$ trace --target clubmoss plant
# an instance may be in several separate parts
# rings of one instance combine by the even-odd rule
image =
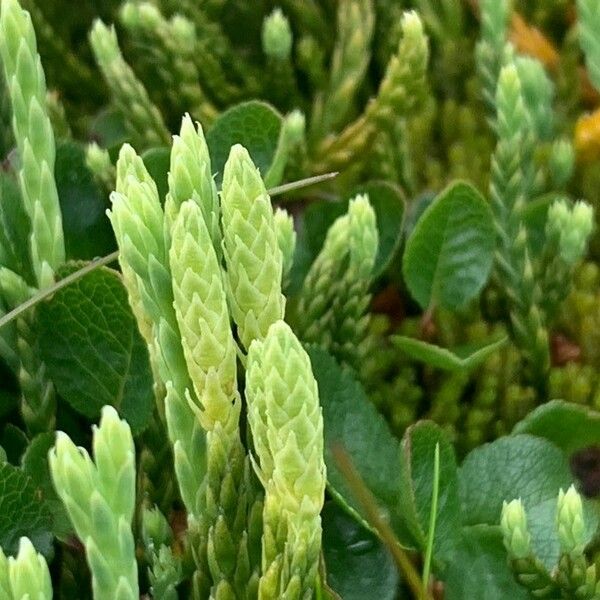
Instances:
[[[244,531],[247,501],[244,485],[245,450],[240,439],[239,422],[241,399],[237,390],[236,363],[236,348],[230,326],[230,320],[220,265],[200,207],[191,199],[182,204],[173,226],[170,259],[173,280],[174,304],[182,338],[182,344],[195,394],[200,406],[194,410],[207,435],[207,467],[206,498],[203,502],[201,520],[207,540],[206,559],[213,581],[212,596],[243,597],[251,575],[251,567],[247,552],[247,535]]]
[[[533,552],[525,510],[520,500],[515,500],[503,506],[501,524],[504,537],[504,541],[515,577],[533,596],[540,598],[571,597],[578,598],[594,598],[600,591],[600,583],[597,576],[595,563],[590,564],[584,553],[587,539],[582,500],[575,487],[571,486],[565,493],[561,488],[558,495],[555,525],[560,547],[560,556],[556,568],[550,573]]]
[[[507,0],[483,0],[480,5],[481,15],[481,38],[476,47],[476,58],[477,68],[481,83],[482,92],[485,103],[491,114],[495,113],[496,99],[496,88],[503,61],[504,50],[507,39],[507,32],[511,3]]]
[[[167,130],[159,111],[150,99],[146,90],[133,71],[123,58],[114,28],[109,28],[99,20],[94,23],[90,36],[90,42],[100,69],[111,90],[113,101],[123,116],[133,144],[142,148],[155,144],[159,144],[167,141],[169,137]]]
[[[76,12],[65,0],[0,0],[0,11],[0,441],[0,596],[9,600],[58,597],[254,600],[346,597],[350,579],[355,596],[389,598],[480,597],[599,598],[598,523],[590,502],[571,487],[553,500],[555,490],[574,481],[586,496],[598,495],[596,446],[600,403],[600,286],[595,210],[600,202],[599,10],[592,0],[472,1],[438,0],[283,0],[277,3],[238,0],[81,2]],[[424,293],[416,290],[411,272],[434,274]],[[498,509],[507,488],[524,498]],[[403,547],[424,565],[420,577]],[[423,252],[409,257],[420,232]]]
[[[347,214],[337,219],[329,229],[322,249],[307,275],[301,292],[297,309],[300,336],[305,342],[316,343],[329,350],[342,361],[358,367],[367,348],[369,290],[378,247],[378,235],[374,212],[366,195],[360,195],[350,201]]]
[[[317,575],[321,534],[320,512],[323,504],[325,484],[325,465],[323,461],[323,425],[316,381],[313,376],[309,358],[290,328],[282,320],[272,325],[263,341],[255,340],[249,349],[246,392],[248,403],[248,417],[253,436],[256,458],[255,469],[265,489],[263,519],[262,573],[259,585],[259,599],[286,597],[309,598]]]
[[[337,25],[338,34],[332,55],[329,82],[324,94],[317,100],[312,125],[313,131],[336,131],[352,109],[357,88],[364,77],[370,58],[371,39],[374,26],[374,9],[372,0],[352,0],[338,4]]]
[[[12,104],[14,133],[22,163],[19,178],[23,204],[31,222],[32,229],[30,239],[31,257],[37,283],[41,288],[52,282],[54,270],[65,261],[65,254],[61,215],[54,175],[55,149],[54,135],[46,109],[46,88],[45,77],[37,50],[35,35],[29,14],[21,8],[16,0],[10,0],[2,5],[0,25],[3,33],[0,43],[0,51]]]
[[[11,101],[13,131],[21,161],[19,172],[20,199],[28,220],[29,256],[22,273],[15,273],[4,267],[1,285],[7,305],[13,308],[34,292],[25,282],[29,265],[35,278],[28,283],[44,288],[54,281],[54,270],[65,261],[65,251],[61,212],[54,175],[55,155],[55,140],[46,105],[46,86],[44,73],[38,53],[35,35],[29,14],[21,8],[16,0],[3,3],[0,12],[0,50],[5,78]],[[40,356],[32,316],[30,312],[20,318],[17,325],[18,331],[19,376],[22,392],[22,414],[31,432],[51,430],[54,424],[55,394],[53,385],[46,377],[44,364]]]
[[[531,539],[527,529],[527,518],[522,502],[518,500],[514,500],[509,503],[504,502],[501,523],[504,539],[504,544],[509,556],[513,572],[517,581],[537,597],[545,598],[552,597],[558,592],[558,587],[539,559],[534,556],[531,544]]]
[[[0,548],[0,591],[7,600],[28,598],[40,600],[52,600],[52,584],[47,564],[43,556],[36,551],[30,540],[26,537],[22,537],[19,542],[19,548],[17,556],[7,558]]]
[[[134,600],[139,598],[137,567],[135,555],[135,544],[131,527],[135,506],[135,449],[129,426],[120,419],[113,407],[104,407],[99,427],[94,430],[94,463],[86,451],[76,447],[66,434],[58,432],[56,445],[49,455],[50,470],[55,488],[65,506],[77,534],[86,547],[86,554],[92,575],[94,598],[98,600],[119,598]]]
[[[600,39],[598,35],[598,28],[600,25],[600,7],[591,0],[577,0],[577,8],[579,19],[578,27],[580,43],[585,55],[587,69],[591,80],[595,87],[600,89]]]
[[[541,139],[540,121],[546,121],[548,109],[541,109],[542,118],[534,117],[527,104],[539,107],[544,104],[536,93],[529,91],[530,101],[526,102],[518,68],[513,63],[502,68],[498,81],[496,130],[498,141],[492,160],[492,174],[490,188],[498,241],[496,258],[497,276],[504,288],[509,304],[510,318],[516,343],[524,350],[529,364],[530,376],[539,389],[543,389],[550,362],[548,327],[558,305],[566,296],[573,265],[583,257],[592,229],[592,209],[584,203],[577,203],[572,212],[562,200],[556,200],[548,211],[545,246],[538,257],[532,252],[525,220],[525,210],[534,193],[536,174],[533,158],[534,144]],[[534,75],[529,84],[533,90],[539,88],[544,79],[531,65],[525,70]]]
[[[154,5],[148,2],[137,3],[127,2],[122,5],[120,12],[120,20],[138,45],[151,51],[146,60],[154,65],[158,72],[159,78],[164,88],[167,102],[172,106],[178,108],[180,113],[189,112],[208,125],[215,116],[217,111],[207,99],[199,83],[199,73],[194,57],[197,46],[194,24],[179,14],[167,20]]]
[[[183,352],[173,301],[168,253],[170,236],[164,225],[164,217],[155,183],[146,170],[141,159],[130,146],[123,146],[117,165],[117,190],[111,196],[112,206],[110,217],[120,249],[119,257],[132,308],[149,347],[150,356],[157,367],[163,388],[166,392],[165,413],[175,458],[175,467],[183,500],[189,513],[193,517],[199,514],[199,494],[205,467],[205,442],[202,430],[186,400],[186,390],[192,390]]]
[[[232,315],[238,329],[238,334],[243,346],[247,351],[252,340],[264,338],[271,324],[283,318],[285,310],[285,298],[281,292],[283,269],[283,257],[278,242],[271,203],[264,184],[246,149],[239,145],[234,145],[224,168],[221,198],[224,250],[227,269],[227,286]]]

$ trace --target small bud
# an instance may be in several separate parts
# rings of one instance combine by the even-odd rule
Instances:
[[[50,600],[52,597],[52,585],[46,561],[41,555],[37,553],[30,540],[26,537],[20,538],[18,554],[16,558],[11,557],[8,561],[9,576],[13,599],[30,598],[38,600]]]
[[[554,201],[549,208],[548,211],[546,223],[546,236],[550,239],[560,239],[561,233],[562,232],[567,229],[570,219],[570,212],[566,201],[562,199]]]
[[[180,43],[186,48],[193,48],[196,41],[196,33],[195,28],[192,22],[186,18],[176,14],[171,20],[171,24],[173,32],[176,36],[179,43]]]
[[[86,164],[94,173],[103,172],[111,168],[112,164],[108,150],[100,147],[96,142],[91,142],[86,148]]]
[[[571,177],[573,172],[575,160],[575,154],[573,146],[569,140],[557,140],[552,146],[549,162],[549,171],[555,186],[559,187],[565,185]]]
[[[563,232],[561,236],[561,256],[566,263],[573,264],[582,258],[586,251],[588,241],[593,228],[594,222],[593,209],[588,203],[578,201],[572,209],[568,226]]]
[[[264,53],[270,58],[281,60],[287,60],[291,52],[293,39],[291,30],[288,19],[278,7],[269,16],[264,19],[262,31],[262,44]]]
[[[282,253],[283,261],[283,274],[284,278],[288,275],[293,264],[295,247],[296,247],[296,233],[294,229],[294,222],[292,217],[285,209],[277,208],[274,215],[274,223],[277,235],[277,239],[279,247]]]
[[[142,516],[142,537],[147,550],[152,551],[159,548],[164,545],[169,545],[172,537],[172,531],[166,518],[158,508],[155,507],[151,509],[144,508]]]
[[[526,558],[531,555],[531,539],[527,527],[527,521],[524,506],[519,498],[508,503],[504,502],[502,511],[501,522],[501,526],[504,538],[504,544],[511,558],[520,559]]]
[[[296,109],[287,115],[284,122],[284,125],[289,145],[292,146],[299,144],[305,138],[306,120],[305,115],[300,110]]]
[[[108,150],[100,147],[97,143],[93,142],[86,147],[86,164],[95,177],[111,189],[114,189],[116,174],[115,166],[112,163]]]
[[[571,554],[582,554],[585,547],[585,527],[582,502],[581,497],[572,484],[565,494],[561,488],[558,498],[556,518],[559,539],[562,551]]]
[[[281,285],[283,265],[282,253],[278,245],[271,202],[263,181],[247,150],[237,143],[231,149],[229,157],[224,167],[221,199],[224,248],[230,297],[231,313],[238,327],[238,333],[243,345],[247,349],[254,338],[263,339],[272,323],[283,318],[285,310],[285,298],[281,293]]]

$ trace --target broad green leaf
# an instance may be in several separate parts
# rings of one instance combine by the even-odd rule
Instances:
[[[557,198],[556,194],[552,193],[534,199],[527,203],[523,211],[523,220],[527,230],[529,248],[533,256],[539,256],[543,249],[545,241],[545,229],[548,210],[549,206]]]
[[[54,433],[43,433],[36,436],[31,442],[22,458],[22,469],[31,479],[40,492],[43,499],[51,514],[52,522],[52,531],[58,538],[65,539],[73,530],[70,521],[63,504],[59,498],[53,486],[49,469],[48,452],[55,445],[56,437]]]
[[[427,208],[433,203],[436,198],[436,194],[430,191],[426,191],[421,194],[411,199],[408,205],[403,229],[405,239],[408,239],[411,235],[414,228]]]
[[[423,309],[438,304],[451,309],[460,308],[479,293],[486,282],[492,265],[495,239],[491,210],[482,196],[469,184],[458,182],[447,187],[425,211],[414,228],[407,242],[403,260],[403,275],[411,294]]]
[[[155,182],[157,186],[159,197],[163,204],[168,190],[168,174],[170,166],[170,157],[171,149],[168,147],[151,148],[142,153],[141,157],[149,173]]]
[[[378,276],[385,271],[398,251],[402,240],[404,219],[406,203],[401,190],[396,186],[388,182],[373,181],[357,188],[354,193],[366,193],[375,212],[379,237],[379,246],[374,267],[374,275]]]
[[[331,202],[315,202],[309,205],[302,215],[303,226],[299,234],[292,278],[300,284],[323,245],[328,229],[336,219],[346,213],[350,199],[361,193],[366,193],[375,212],[379,237],[379,245],[374,267],[374,277],[379,276],[385,271],[398,251],[402,238],[405,204],[404,198],[399,188],[387,182],[373,181],[356,188],[347,200]]]
[[[1,463],[0,468],[0,545],[6,554],[13,554],[17,553],[20,536],[28,536],[38,551],[48,556],[51,550],[52,536],[51,531],[51,518],[48,508],[30,477],[20,469],[8,463]]]
[[[556,496],[532,506],[527,511],[527,517],[528,529],[531,535],[533,548],[536,555],[550,571],[557,565],[560,554],[560,545],[555,524],[556,520],[558,490]],[[590,542],[596,533],[598,526],[598,515],[597,502],[584,499],[583,504],[585,528],[585,537],[586,543]]]
[[[106,109],[98,114],[91,125],[90,132],[90,138],[95,140],[100,146],[110,149],[119,149],[123,143],[127,142],[129,137],[124,122],[123,116],[119,110],[115,109]]]
[[[520,497],[527,509],[546,500],[555,498],[560,488],[566,489],[573,481],[566,458],[559,448],[546,440],[527,435],[515,435],[503,437],[493,442],[475,449],[467,456],[460,469],[460,488],[465,524],[470,525],[484,523],[491,525],[498,524],[503,501]]]
[[[444,600],[462,600],[480,598],[487,600],[528,600],[530,597],[528,592],[516,582],[509,567],[506,552],[503,544],[500,526],[478,525],[463,528],[461,539],[443,576],[444,586]]]
[[[405,208],[405,202],[401,192],[396,186],[385,182],[373,181],[355,189],[348,199],[340,202],[319,202],[311,204],[305,212],[304,221],[312,255],[316,257],[323,245],[328,229],[338,217],[347,212],[349,200],[359,194],[368,194],[370,202],[375,212],[379,237],[379,246],[374,268],[375,275],[381,274],[389,264],[398,248],[402,237],[402,231]]]
[[[67,258],[88,260],[106,255],[116,248],[113,231],[106,213],[108,200],[85,164],[85,154],[83,148],[74,142],[63,141],[58,144],[56,154],[55,176],[62,214]]]
[[[513,431],[514,434],[528,434],[547,439],[568,454],[589,446],[600,445],[600,413],[583,406],[580,406],[560,400],[553,400],[537,408],[516,425]]]
[[[9,423],[4,427],[0,439],[0,443],[5,451],[7,460],[10,463],[14,465],[19,465],[22,457],[28,445],[29,441],[25,432],[13,424]]]
[[[507,342],[507,337],[492,341],[476,343],[450,348],[443,348],[418,339],[396,335],[391,337],[393,343],[410,357],[425,363],[430,366],[444,370],[453,371],[468,371],[478,366]]]
[[[99,417],[103,405],[113,405],[128,422],[134,433],[139,433],[147,425],[153,410],[153,383],[146,346],[141,337],[129,306],[125,289],[117,272],[101,267],[57,292],[48,301],[38,304],[37,316],[40,333],[42,355],[50,376],[60,395],[77,411],[95,422]]]
[[[327,502],[322,512],[323,537],[322,546],[325,562],[328,585],[344,600],[362,600],[369,597],[381,600],[394,600],[397,596],[397,591],[399,580],[397,569],[388,551],[374,534],[363,527],[332,502]]]
[[[390,515],[391,522],[400,541],[407,546],[422,546],[424,539],[415,506],[411,483],[404,463],[401,459],[399,443],[367,397],[362,387],[354,378],[351,371],[343,368],[325,351],[317,347],[308,347],[312,368],[319,387],[319,395],[323,411],[325,446],[325,460],[327,467],[328,487],[334,497],[338,501],[355,516],[361,516],[362,521],[366,523],[362,509],[339,469],[331,449],[337,445],[345,450],[362,479],[373,495],[379,506]]]
[[[11,389],[7,389],[3,387],[0,390],[0,419],[6,419],[11,412],[17,409],[19,405],[19,395],[15,390]],[[0,367],[3,376],[4,374],[4,368]]]
[[[268,104],[260,101],[253,100],[236,105],[222,113],[215,121],[206,134],[206,139],[210,153],[212,170],[216,175],[218,186],[221,182],[224,166],[229,154],[231,146],[237,143],[242,144],[248,151],[252,159],[264,178],[268,172],[274,161],[280,140],[283,120],[280,114]]]
[[[23,206],[17,181],[8,173],[3,173],[0,169],[0,257],[3,265],[22,275],[31,285],[35,281],[31,267],[29,248],[30,222]]]
[[[558,555],[558,543],[555,531],[555,504],[559,489],[565,490],[574,482],[566,456],[558,447],[546,440],[528,435],[516,435],[504,437],[475,449],[466,458],[460,470],[460,490],[464,525],[482,524],[499,525],[503,501],[519,498],[523,501],[529,518],[533,547],[540,559],[552,567]],[[591,527],[595,528],[595,522],[591,522]]]
[[[422,421],[408,428],[402,440],[402,450],[410,475],[414,495],[415,505],[423,531],[427,533],[429,526],[434,475],[434,456],[436,444],[440,443],[440,471],[438,505],[434,542],[434,558],[445,560],[451,553],[460,535],[460,505],[456,459],[453,447],[440,427],[432,422]]]

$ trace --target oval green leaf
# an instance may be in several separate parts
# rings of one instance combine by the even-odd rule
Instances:
[[[473,186],[462,182],[456,182],[443,191],[425,211],[417,223],[407,243],[403,259],[403,275],[411,294],[423,309],[438,304],[451,309],[460,308],[479,293],[486,282],[492,266],[495,239],[492,213],[485,200]]]
[[[503,346],[508,340],[506,336],[494,341],[459,346],[448,349],[417,339],[399,335],[391,336],[392,342],[401,350],[412,358],[435,368],[450,371],[468,371],[478,366],[497,350]]]
[[[49,509],[31,478],[20,469],[7,463],[1,463],[0,468],[0,545],[6,554],[16,554],[21,536],[29,537],[36,549],[48,557],[52,551],[51,517]]]
[[[148,149],[141,156],[146,167],[149,173],[156,184],[161,202],[164,202],[168,189],[168,174],[170,166],[170,158],[171,148],[162,146]]]
[[[560,400],[553,400],[537,408],[516,425],[513,431],[514,434],[529,434],[549,440],[568,454],[575,452],[583,448],[600,445],[600,413],[592,410],[587,407],[577,405]]]
[[[368,194],[370,203],[375,212],[379,239],[378,250],[373,271],[375,277],[381,275],[387,268],[399,249],[403,234],[403,227],[406,204],[401,190],[396,186],[388,182],[378,181],[371,181],[355,189],[350,197],[344,201],[326,202],[316,202],[309,205],[302,216],[303,222],[303,231],[298,241],[298,252],[303,253],[305,260],[301,264],[303,277],[321,249],[325,240],[328,229],[336,219],[347,212],[349,200],[359,194]]]
[[[236,143],[242,144],[248,151],[252,159],[264,177],[268,172],[276,157],[276,153],[281,140],[281,132],[283,120],[280,114],[271,106],[264,102],[254,100],[236,105],[223,113],[216,119],[206,135],[206,139],[209,149],[211,160],[212,170],[216,175],[217,184],[221,185],[223,169],[231,148]]]
[[[99,268],[55,293],[48,301],[40,303],[37,308],[37,322],[39,327],[41,353],[51,378],[60,394],[76,411],[94,421],[99,420],[101,408],[106,405],[114,405],[130,425],[134,433],[138,433],[145,428],[152,414],[154,405],[153,382],[146,345],[142,339],[129,305],[126,292],[118,273],[107,268]]]
[[[363,527],[332,502],[326,502],[322,512],[323,535],[322,540],[328,585],[344,600],[360,600],[371,597],[381,600],[395,600],[399,581],[397,569],[388,551],[374,534]]]
[[[319,387],[319,394],[323,412],[325,446],[324,453],[327,470],[328,489],[336,501],[363,524],[368,525],[366,517],[344,475],[338,466],[333,450],[337,445],[345,451],[364,483],[372,493],[379,507],[388,513],[392,526],[401,543],[411,547],[423,547],[425,537],[420,525],[407,466],[401,458],[400,444],[390,431],[385,421],[368,398],[359,382],[355,380],[351,371],[340,366],[332,356],[320,348],[311,345],[308,349],[314,375]]]
[[[439,426],[429,421],[421,421],[407,429],[403,437],[402,444],[403,457],[409,473],[415,501],[415,507],[423,531],[427,532],[429,528],[434,477],[434,458],[436,443],[440,448],[439,489],[434,540],[434,560],[445,560],[452,552],[460,535],[460,507],[457,464],[454,450],[447,436]]]
[[[555,525],[556,503],[559,489],[566,490],[574,481],[566,455],[558,447],[547,440],[529,435],[518,434],[504,437],[473,450],[466,458],[459,473],[463,521],[465,525],[487,524],[499,525],[503,503],[520,497],[527,511],[529,528],[535,554],[551,569],[558,558],[559,548]],[[590,506],[586,506],[585,520],[588,539],[592,536],[598,521]]]
[[[108,254],[115,249],[116,245],[112,228],[106,214],[108,199],[95,180],[85,162],[85,153],[82,146],[70,141],[62,141],[57,146],[56,155],[55,176],[62,214],[67,258],[72,259],[90,260],[96,257]]]

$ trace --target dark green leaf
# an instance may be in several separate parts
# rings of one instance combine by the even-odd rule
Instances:
[[[508,338],[504,337],[498,340],[460,346],[449,349],[440,347],[418,339],[397,335],[391,337],[392,342],[399,348],[413,359],[423,362],[432,367],[450,371],[468,371],[478,366],[497,350],[505,344]]]
[[[13,554],[17,553],[20,536],[28,536],[38,551],[48,556],[51,550],[52,537],[51,531],[51,518],[47,507],[31,479],[20,469],[7,463],[1,463],[0,468],[0,545],[6,554]]]
[[[11,269],[25,278],[32,285],[34,281],[29,252],[30,221],[23,206],[17,181],[7,173],[0,172],[0,245],[3,265]]]
[[[478,294],[487,280],[492,264],[495,239],[491,210],[482,196],[469,184],[459,182],[453,184],[443,191],[425,211],[414,228],[407,242],[403,260],[403,275],[411,294],[423,309],[438,304],[453,309],[460,308]]]
[[[57,292],[47,301],[40,304],[37,311],[42,353],[48,372],[60,395],[76,410],[93,421],[97,420],[104,405],[113,405],[128,422],[135,434],[144,429],[151,416],[154,404],[152,387],[153,383],[146,346],[140,335],[119,275],[110,269],[102,268],[96,270]]]
[[[499,526],[481,525],[463,528],[462,539],[450,561],[444,575],[444,600],[463,600],[479,598],[487,600],[528,600],[530,597],[527,591],[516,582],[509,567]]]
[[[66,511],[53,486],[49,469],[48,452],[54,446],[56,437],[54,433],[43,433],[36,436],[28,447],[22,459],[22,469],[31,479],[40,492],[51,514],[52,520],[52,531],[57,537],[64,539],[73,531]]]
[[[56,181],[61,206],[67,258],[90,260],[96,257],[106,255],[115,249],[114,235],[106,213],[108,199],[97,183],[85,163],[85,154],[83,148],[74,142],[62,141],[57,145],[55,173]]]
[[[143,152],[141,156],[148,171],[151,176],[156,183],[161,203],[164,202],[168,189],[168,174],[170,166],[170,155],[171,149],[168,147],[151,148]]]
[[[342,368],[328,353],[318,347],[310,347],[309,352],[323,410],[325,446],[325,461],[327,466],[328,486],[335,498],[356,515],[363,513],[335,460],[332,449],[337,444],[346,451],[354,466],[382,509],[387,511],[400,541],[407,545],[422,545],[424,538],[414,506],[414,500],[408,475],[400,458],[400,447],[384,420],[377,412],[360,385],[354,378],[350,370]]]
[[[231,146],[237,143],[242,144],[247,150],[263,176],[267,174],[273,162],[279,143],[283,120],[280,114],[268,104],[260,101],[253,100],[235,106],[222,113],[215,121],[206,134],[206,138],[211,158],[212,171],[217,174],[216,178],[219,186],[222,179],[223,168],[228,157]]]
[[[529,247],[533,256],[539,256],[543,249],[545,241],[545,230],[548,208],[557,197],[556,193],[552,193],[537,198],[527,203],[523,211],[523,220],[527,229]]]
[[[550,441],[568,454],[575,452],[580,449],[594,445],[600,445],[600,414],[588,408],[559,400],[553,400],[537,408],[514,427],[513,434],[528,434],[544,438]]]
[[[373,181],[356,188],[352,194],[351,199],[358,194],[368,194],[370,203],[375,211],[379,236],[379,246],[374,268],[375,276],[380,275],[388,266],[398,249],[402,238],[405,203],[402,193],[396,186],[386,182]],[[312,260],[317,256],[323,245],[328,229],[337,218],[346,213],[348,207],[349,199],[336,202],[315,202],[306,209],[303,216],[303,221],[306,232],[305,238]]]
[[[6,418],[9,413],[16,409],[19,405],[19,397],[15,390],[3,388],[0,391],[0,419]]]
[[[521,498],[527,509],[547,500],[556,498],[559,488],[566,489],[573,481],[566,458],[559,448],[548,441],[528,435],[516,435],[502,438],[473,450],[466,458],[460,470],[460,486],[465,524],[498,524],[503,501]]]
[[[425,191],[425,192],[411,199],[408,205],[406,217],[404,223],[404,234],[405,240],[409,238],[415,226],[427,208],[433,203],[436,198],[436,193],[429,191]]]
[[[0,441],[6,453],[8,462],[14,465],[20,464],[21,458],[27,447],[29,441],[26,434],[20,429],[11,423],[8,423],[4,428]]]
[[[558,447],[546,440],[528,435],[515,435],[502,438],[473,450],[466,458],[460,470],[460,489],[464,522],[468,525],[482,524],[499,525],[503,501],[510,501],[517,498],[522,500],[527,511],[534,550],[547,566],[552,567],[558,555],[558,543],[555,531],[555,505],[559,489],[566,490],[573,481],[566,456]],[[593,530],[597,520],[588,520]]]
[[[527,511],[527,518],[528,530],[531,535],[533,548],[537,557],[545,564],[546,568],[550,571],[557,565],[560,554],[560,546],[556,526],[557,492],[555,496],[530,507]],[[598,511],[596,502],[584,499],[583,508],[584,508],[585,540],[588,544],[595,535],[598,525]]]
[[[117,109],[108,109],[98,114],[94,120],[91,126],[90,136],[101,146],[108,149],[115,148],[120,148],[122,144],[128,141],[128,134],[124,122],[122,114]]]
[[[333,590],[338,593],[343,600],[362,600],[366,598],[376,598],[380,600],[394,600],[397,596],[399,577],[394,563],[389,553],[376,536],[351,518],[333,502],[327,502],[322,512],[323,534],[323,550],[327,574],[327,581]]]
[[[434,557],[443,560],[451,553],[460,535],[461,518],[456,459],[453,448],[443,431],[433,422],[422,421],[410,427],[406,432],[402,441],[402,450],[408,465],[414,493],[415,505],[423,532],[428,531],[429,527],[434,476],[434,456],[436,444],[440,444],[440,470],[438,504],[434,543]]]
[[[403,225],[405,209],[405,201],[402,193],[399,188],[388,182],[373,181],[357,188],[354,195],[360,193],[368,194],[370,202],[375,212],[379,237],[379,246],[374,268],[374,275],[378,276],[387,268],[398,250],[402,239]]]

